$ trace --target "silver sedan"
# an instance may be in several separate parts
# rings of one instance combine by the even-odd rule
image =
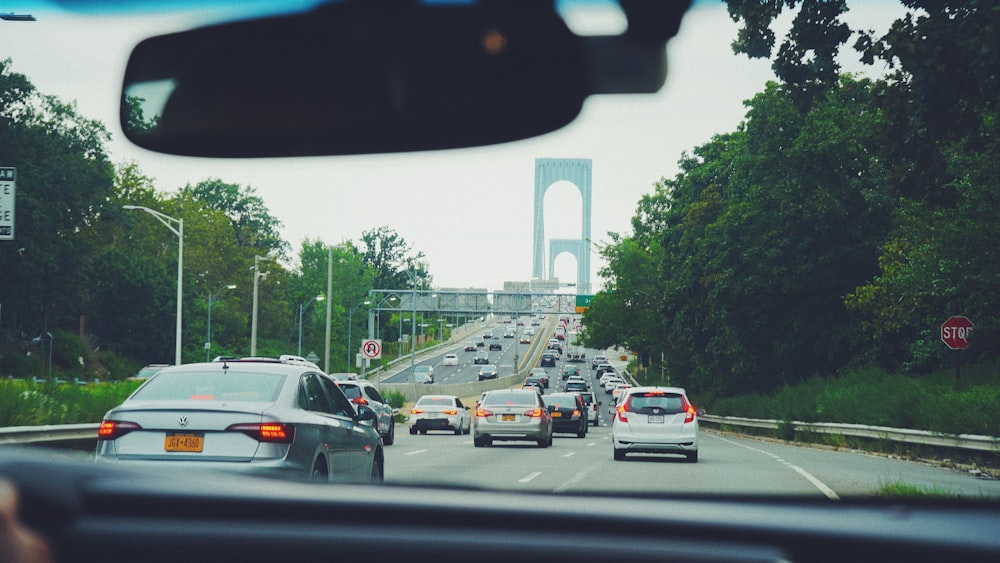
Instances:
[[[534,441],[542,448],[552,445],[553,438],[552,419],[549,411],[536,391],[529,389],[505,389],[486,392],[476,412],[476,420],[474,426],[474,446],[479,447],[492,445],[494,440],[511,440]]]
[[[122,463],[133,467],[156,466],[179,470],[207,468],[326,481],[375,482],[383,480],[383,443],[373,424],[375,413],[365,405],[356,409],[330,377],[311,367],[285,364],[277,360],[255,359],[192,364],[165,368],[139,387],[129,398],[106,414],[99,429],[96,462]]]

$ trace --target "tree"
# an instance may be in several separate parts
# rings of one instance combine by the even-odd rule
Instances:
[[[60,327],[75,330],[83,309],[85,246],[79,232],[89,229],[104,210],[112,188],[113,169],[104,150],[109,134],[100,123],[80,116],[74,106],[38,92],[26,77],[10,71],[10,59],[0,61],[0,153],[5,158],[2,164],[17,167],[17,211],[14,243],[0,246],[0,302],[4,303],[3,320],[13,337],[29,337]]]
[[[406,271],[410,270],[416,274],[418,288],[430,288],[431,278],[423,262],[424,254],[420,252],[413,253],[409,245],[401,235],[387,225],[362,232],[360,250],[364,260],[375,273],[374,287],[378,289],[403,289],[412,287]]]

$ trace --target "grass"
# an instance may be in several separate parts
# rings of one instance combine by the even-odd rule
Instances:
[[[942,489],[936,486],[932,487],[926,487],[898,481],[883,484],[883,485],[875,491],[875,496],[882,497],[913,498],[962,498],[959,494]]]
[[[0,427],[15,426],[28,426],[52,424],[92,423],[101,421],[106,411],[118,405],[133,392],[140,382],[125,381],[82,385],[45,383],[34,383],[29,380],[0,380]]]

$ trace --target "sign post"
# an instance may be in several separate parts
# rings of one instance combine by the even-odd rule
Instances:
[[[969,347],[974,325],[966,316],[952,316],[941,325],[941,339],[949,349],[959,351]],[[961,361],[960,352],[956,352],[956,380],[960,379]]]
[[[16,168],[12,167],[0,167],[0,240],[14,240],[15,230],[15,204],[16,182]]]

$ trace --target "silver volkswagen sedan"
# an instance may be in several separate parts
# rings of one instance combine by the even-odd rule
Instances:
[[[373,424],[375,413],[365,405],[355,408],[330,377],[312,367],[256,358],[182,365],[166,368],[152,377],[120,405],[108,411],[100,427],[95,461],[119,463],[135,467],[146,465],[219,469],[275,476],[342,482],[380,482],[383,478],[383,443]]]

